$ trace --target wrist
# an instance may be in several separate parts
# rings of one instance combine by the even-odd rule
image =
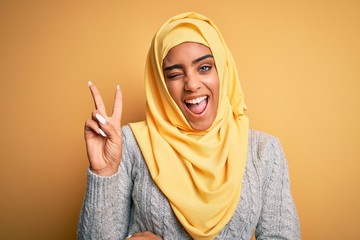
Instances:
[[[102,169],[98,169],[96,170],[90,167],[90,171],[96,175],[104,177],[108,177],[113,175],[117,173],[118,171],[118,166],[114,167],[111,167],[110,169],[110,167]]]

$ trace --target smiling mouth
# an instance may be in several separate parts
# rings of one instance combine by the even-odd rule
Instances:
[[[208,96],[202,96],[194,99],[186,100],[185,103],[188,109],[194,114],[201,114],[206,109],[208,102]]]

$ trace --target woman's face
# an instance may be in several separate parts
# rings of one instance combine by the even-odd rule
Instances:
[[[182,112],[191,127],[195,130],[205,130],[209,128],[215,120],[218,108],[219,94],[219,81],[214,58],[209,48],[199,43],[186,42],[172,48],[163,61],[163,72],[165,81],[170,94]]]

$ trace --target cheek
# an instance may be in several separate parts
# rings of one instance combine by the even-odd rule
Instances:
[[[220,90],[220,84],[219,79],[217,75],[216,74],[213,78],[211,83],[212,83],[211,85],[213,93],[216,97],[217,98],[219,98]]]
[[[169,93],[173,100],[178,104],[181,100],[181,87],[179,83],[175,81],[171,82],[168,82],[166,85]]]

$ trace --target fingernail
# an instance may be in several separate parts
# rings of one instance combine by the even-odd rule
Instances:
[[[130,235],[126,237],[126,239],[129,238],[133,237],[131,236],[133,235]]]
[[[118,84],[116,88],[118,90],[120,90],[120,84]]]
[[[100,134],[104,137],[108,137],[107,136],[103,130],[99,128],[98,130]]]
[[[92,83],[91,81],[88,81],[88,85],[89,87],[93,84]]]
[[[102,124],[106,124],[106,122],[105,118],[100,115],[101,114],[96,114],[96,117],[98,121]]]

